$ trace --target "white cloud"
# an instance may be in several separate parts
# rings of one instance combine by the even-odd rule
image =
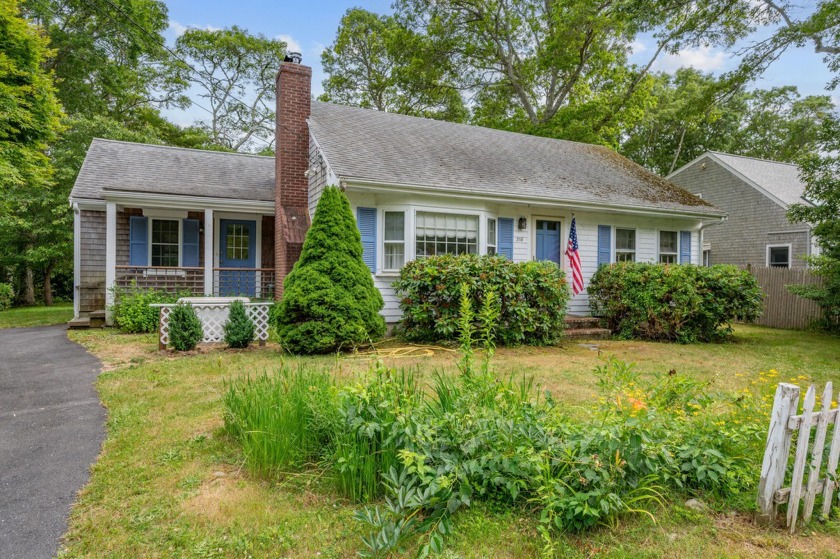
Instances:
[[[636,54],[645,52],[648,50],[647,45],[643,42],[639,40],[634,40],[630,45],[630,54]]]
[[[275,38],[286,43],[288,52],[295,52],[302,53],[303,51],[300,44],[291,35],[285,34],[278,34]]]
[[[174,34],[176,37],[180,37],[182,35],[187,31],[189,27],[182,24],[178,22],[173,20],[174,21],[170,21],[169,28]]]
[[[708,46],[705,46],[694,49],[687,49],[674,54],[669,53],[662,56],[658,59],[655,65],[656,70],[672,72],[682,67],[691,67],[701,71],[708,72],[716,70],[720,70],[724,67],[727,55],[724,51],[714,50]]]

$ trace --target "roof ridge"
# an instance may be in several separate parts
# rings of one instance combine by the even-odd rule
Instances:
[[[92,142],[104,142],[120,144],[178,151],[198,152],[203,154],[235,156],[262,159],[273,159],[273,156],[266,156],[255,154],[236,152],[230,152],[211,150],[196,148],[191,148],[161,144],[152,144],[144,142],[140,142],[93,137]]]
[[[513,131],[466,123],[455,122],[436,119],[424,116],[408,115],[400,113],[389,112],[367,107],[360,107],[329,102],[321,101],[313,98],[312,103],[352,110],[365,111],[394,118],[400,118],[420,120],[426,121],[447,126],[462,127],[484,130],[496,133],[506,134],[515,136],[577,145],[592,148],[592,147],[610,149],[606,146],[578,141]]]
[[[722,155],[730,157],[735,157],[739,158],[776,164],[781,165],[797,166],[796,163],[777,161],[775,160],[755,157],[713,150],[709,150],[709,152],[718,155]]]

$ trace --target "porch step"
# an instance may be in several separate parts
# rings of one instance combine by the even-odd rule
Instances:
[[[565,327],[566,331],[586,329],[597,329],[601,327],[600,321],[597,317],[583,316],[567,316],[565,319]]]
[[[98,310],[90,313],[89,320],[89,328],[103,328],[105,324],[106,316],[106,310]]]
[[[609,339],[611,336],[611,332],[609,329],[601,328],[577,328],[575,329],[569,329],[565,330],[565,339],[570,340],[568,339],[579,340],[586,339],[590,340],[597,339]]]
[[[90,318],[86,317],[81,317],[70,320],[67,324],[69,329],[73,330],[90,329]]]

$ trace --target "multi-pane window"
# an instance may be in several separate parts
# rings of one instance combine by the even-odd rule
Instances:
[[[416,212],[416,257],[430,256],[444,254],[476,254],[478,250],[478,216],[425,212]]]
[[[250,227],[246,224],[228,224],[226,234],[226,260],[248,260],[250,249]]]
[[[636,258],[636,231],[633,229],[624,229],[616,228],[616,233],[615,258],[616,262],[634,262]]]
[[[659,231],[659,262],[665,264],[676,264],[678,261],[678,233],[675,231]]]
[[[497,223],[496,219],[492,218],[487,218],[487,255],[497,255]]]
[[[175,267],[179,266],[179,220],[172,220],[152,219],[151,248],[151,265],[157,267]]]
[[[790,268],[790,247],[786,245],[781,246],[768,246],[768,265],[771,267],[775,267]]]
[[[384,262],[383,269],[388,271],[399,270],[405,262],[405,212],[392,212],[386,211],[384,214]]]

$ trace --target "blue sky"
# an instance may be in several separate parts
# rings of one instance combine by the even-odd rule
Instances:
[[[356,2],[351,0],[285,1],[259,0],[165,0],[169,9],[170,27],[165,36],[170,43],[187,27],[223,28],[237,25],[269,37],[279,37],[302,52],[304,63],[313,67],[313,93],[318,94],[324,90],[321,85],[324,75],[320,65],[320,55],[324,48],[333,42],[340,19],[349,7],[359,6],[378,13],[390,12],[391,0]],[[824,87],[832,78],[821,58],[810,48],[791,49],[753,86],[764,88],[785,85],[797,85],[803,95],[831,95],[836,104],[840,104],[840,91],[827,92]],[[656,70],[672,71],[681,66],[691,66],[704,71],[721,72],[731,69],[738,62],[731,54],[717,48],[701,48],[661,57],[656,64]],[[202,116],[201,110],[193,108],[186,111],[168,111],[166,115],[179,124],[188,124]],[[640,59],[648,53],[652,45],[640,40],[634,55]]]

